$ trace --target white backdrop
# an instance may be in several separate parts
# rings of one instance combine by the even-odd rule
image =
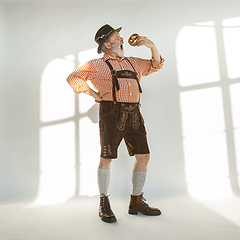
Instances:
[[[240,71],[239,64],[240,46],[240,0],[137,0],[93,0],[0,0],[0,227],[0,236],[6,240],[19,239],[114,239],[160,239],[204,239],[238,239],[240,222],[239,182],[240,164]],[[122,26],[121,34],[125,41],[125,50],[126,56],[150,58],[150,50],[143,47],[130,47],[127,42],[128,37],[135,32],[146,36],[153,41],[166,61],[162,70],[142,79],[141,108],[147,128],[151,157],[144,192],[150,203],[164,211],[161,217],[147,219],[141,215],[133,217],[127,214],[127,208],[131,187],[131,175],[134,159],[129,157],[124,143],[119,148],[119,158],[112,163],[110,189],[111,203],[119,221],[115,226],[106,226],[97,216],[98,206],[97,169],[99,158],[98,107],[87,95],[75,95],[65,79],[79,65],[90,59],[98,57],[94,36],[99,27],[107,23],[116,28]],[[80,201],[66,201],[70,199],[77,199]]]
[[[149,49],[130,47],[127,42],[128,37],[135,32],[148,37],[155,43],[166,62],[163,70],[142,79],[143,93],[141,97],[142,111],[146,124],[151,154],[147,180],[144,190],[148,196],[171,196],[188,194],[196,199],[233,197],[239,196],[240,146],[240,115],[238,106],[240,91],[239,53],[240,27],[239,0],[218,0],[205,1],[191,0],[175,1],[171,0],[127,1],[112,1],[108,0],[96,1],[2,1],[0,12],[0,58],[1,62],[0,99],[0,158],[1,162],[0,175],[0,202],[28,201],[40,204],[61,203],[74,196],[94,196],[98,194],[96,178],[96,171],[99,159],[99,150],[97,106],[89,97],[74,94],[65,79],[77,66],[92,58],[97,57],[94,36],[98,28],[107,23],[116,28],[122,26],[121,34],[125,41],[125,56],[151,57]],[[112,163],[110,193],[115,196],[128,196],[131,192],[131,173],[134,159],[129,157],[123,143],[119,150],[119,158]]]

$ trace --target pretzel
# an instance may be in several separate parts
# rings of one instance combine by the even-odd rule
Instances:
[[[129,37],[128,42],[131,46],[136,46],[137,45],[137,41],[139,37],[139,35],[135,33],[136,34],[133,34]]]

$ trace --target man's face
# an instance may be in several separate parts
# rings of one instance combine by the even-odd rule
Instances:
[[[110,39],[111,47],[111,51],[115,53],[120,57],[123,57],[124,55],[123,43],[123,39],[118,32],[115,31],[115,32],[111,34]]]

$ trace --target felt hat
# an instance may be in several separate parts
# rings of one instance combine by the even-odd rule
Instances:
[[[97,51],[100,55],[101,52],[101,48],[108,36],[115,31],[120,32],[120,29],[121,31],[122,27],[120,27],[116,29],[112,28],[110,25],[106,24],[107,25],[102,26],[97,32],[95,36],[95,42],[99,45]]]

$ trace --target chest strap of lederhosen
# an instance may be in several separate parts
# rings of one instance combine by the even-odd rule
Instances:
[[[112,65],[110,64],[108,60],[105,61],[108,66],[110,69],[111,74],[112,78],[112,87],[113,101],[116,102],[116,90],[117,92],[120,88],[119,85],[118,78],[127,78],[136,79],[139,88],[139,92],[142,93],[142,91],[137,75],[137,73],[134,67],[128,59],[126,57],[126,59],[130,64],[132,67],[134,71],[135,72],[128,70],[121,70],[117,71],[113,69]]]

